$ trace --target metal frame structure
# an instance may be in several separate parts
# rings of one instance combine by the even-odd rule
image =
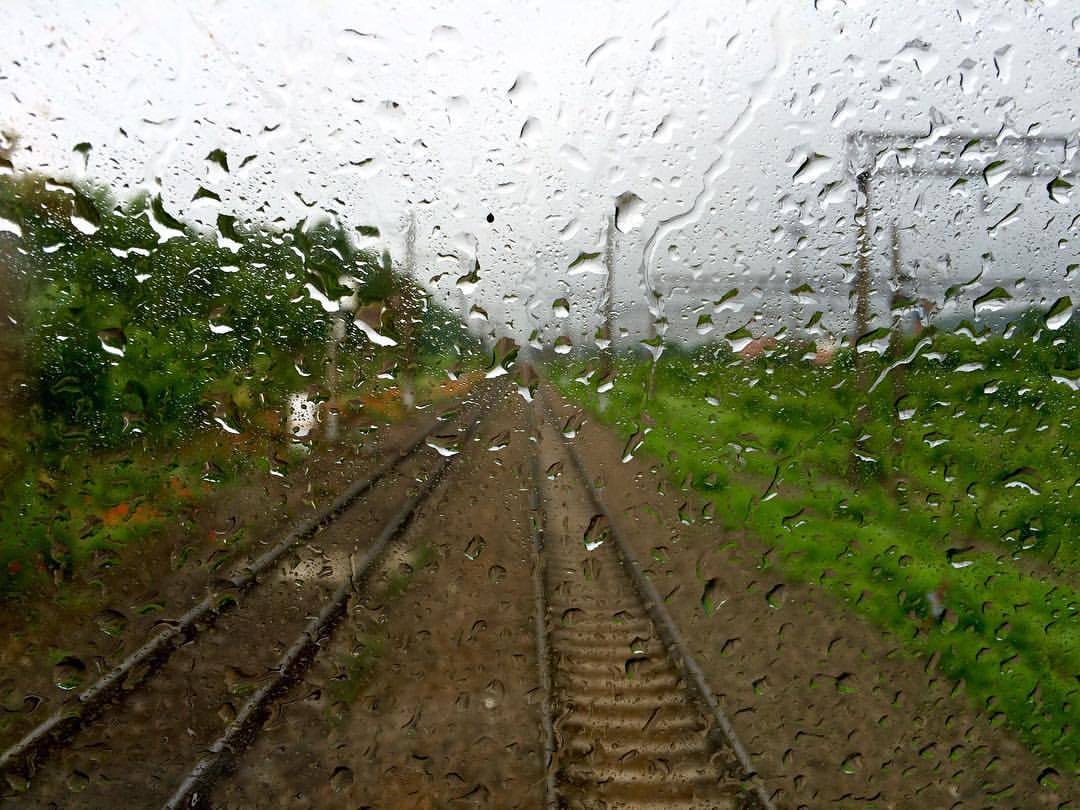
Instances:
[[[1077,171],[1080,167],[1075,139],[1061,134],[1030,136],[1019,135],[1003,130],[999,133],[959,132],[925,134],[861,130],[848,133],[845,140],[846,167],[856,182],[857,193],[855,217],[858,229],[854,293],[856,298],[852,339],[852,347],[869,329],[872,282],[869,264],[871,223],[871,182],[874,177],[884,175],[960,178],[983,177],[989,171],[999,171],[1004,175],[1031,179],[1057,177],[1063,169]],[[897,262],[897,246],[893,244],[893,264]]]

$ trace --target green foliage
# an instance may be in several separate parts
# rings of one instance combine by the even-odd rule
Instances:
[[[207,400],[207,394],[230,394],[240,387],[245,401],[304,387],[310,382],[303,376],[323,364],[330,318],[311,293],[332,300],[352,294],[360,305],[382,304],[380,331],[422,356],[446,354],[468,340],[458,320],[436,304],[412,281],[393,269],[390,257],[356,249],[344,229],[334,222],[301,223],[285,233],[254,228],[241,230],[231,217],[220,216],[217,236],[198,234],[169,215],[158,198],[115,204],[104,190],[61,185],[34,175],[0,178],[0,215],[20,225],[23,233],[7,273],[24,288],[22,306],[31,389],[28,398],[41,416],[36,425],[49,448],[72,440],[80,445],[117,446],[133,434],[175,435],[238,403]],[[350,323],[342,345],[341,362],[359,367],[372,348],[363,332]],[[80,230],[72,217],[97,228],[91,235]],[[157,230],[171,228],[163,242]]]
[[[209,417],[214,408],[203,399],[209,384],[259,361],[263,375],[248,374],[251,384],[264,391],[296,384],[295,354],[321,350],[328,322],[320,306],[304,293],[305,269],[281,236],[253,230],[232,250],[186,228],[161,243],[153,225],[165,220],[172,229],[178,224],[155,202],[139,199],[122,206],[112,204],[104,193],[78,189],[48,190],[48,181],[31,175],[0,183],[0,215],[20,223],[22,250],[14,270],[27,289],[24,311],[31,402],[39,409],[40,451],[73,441],[81,445],[116,446],[132,434],[174,434]],[[93,234],[82,233],[72,222],[73,210],[98,227]]]
[[[0,293],[18,326],[0,332],[1,361],[19,366],[25,382],[0,421],[0,481],[5,485],[0,522],[0,592],[15,587],[31,569],[43,566],[64,572],[93,550],[148,532],[147,522],[82,526],[99,512],[140,493],[139,481],[127,482],[113,460],[135,457],[143,494],[160,489],[170,478],[153,464],[154,448],[172,449],[208,428],[215,435],[256,430],[258,410],[280,410],[287,394],[301,390],[320,400],[373,379],[389,365],[441,369],[454,348],[474,344],[457,319],[433,303],[422,288],[394,268],[390,256],[360,249],[339,222],[304,221],[286,230],[239,223],[232,216],[218,215],[216,233],[201,233],[172,216],[157,196],[117,202],[107,189],[25,174],[0,176],[0,215],[22,233],[0,232]],[[347,313],[341,316],[345,331],[332,339],[333,303],[345,297],[380,319],[376,330],[398,342],[393,350],[375,346]]]

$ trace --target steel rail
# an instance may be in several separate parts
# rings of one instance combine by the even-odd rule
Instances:
[[[544,513],[540,479],[539,452],[535,447],[530,454],[530,513],[529,517],[533,552],[533,576],[536,649],[541,696],[541,724],[543,736],[542,763],[545,776],[544,781],[545,807],[549,810],[559,810],[555,776],[554,758],[556,746],[553,716],[554,707],[551,650],[547,627],[547,590],[546,567],[544,559]],[[529,432],[528,441],[532,442],[538,433],[534,405],[527,407]]]
[[[563,434],[558,425],[556,417],[544,394],[538,388],[537,395],[587,491],[594,509],[606,518],[611,538],[622,566],[630,578],[642,606],[656,627],[661,640],[669,656],[681,673],[691,696],[706,710],[707,716],[711,717],[725,744],[732,750],[742,770],[741,778],[752,785],[752,804],[747,805],[747,810],[777,810],[764,787],[746,749],[708,684],[703,671],[689,651],[662,598],[651,581],[645,574],[638,560],[620,532],[600,493],[594,485],[576,448]]]
[[[421,505],[429,498],[457,455],[440,458],[435,469],[387,522],[373,543],[363,552],[350,558],[350,574],[279,660],[274,668],[277,674],[250,697],[227,728],[186,776],[163,806],[164,810],[188,810],[207,806],[211,789],[233,760],[253,743],[266,718],[272,703],[296,683],[314,662],[323,644],[346,612],[350,598],[363,587],[375,563],[379,561],[392,541],[401,536],[411,523]],[[483,420],[483,414],[478,414],[463,436],[463,443],[471,442]]]
[[[437,417],[432,424],[418,430],[396,453],[381,464],[371,473],[348,486],[332,503],[315,515],[297,522],[280,540],[249,564],[240,567],[181,616],[170,623],[78,695],[73,703],[63,706],[28,732],[0,755],[0,775],[20,770],[31,772],[50,750],[64,746],[125,693],[133,690],[129,680],[137,672],[139,687],[149,680],[168,660],[177,649],[196,638],[204,627],[208,627],[237,604],[234,593],[248,591],[257,584],[259,576],[274,565],[286,552],[328,526],[377,483],[414,453],[443,422]]]

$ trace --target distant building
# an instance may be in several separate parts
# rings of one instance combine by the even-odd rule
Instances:
[[[811,362],[816,366],[822,366],[829,365],[832,361],[838,348],[838,344],[833,338],[824,338],[815,342],[815,351]]]
[[[939,308],[935,302],[925,298],[920,298],[917,302],[903,311],[900,317],[900,327],[904,333],[918,336],[929,324],[933,316],[938,312]]]
[[[770,336],[752,339],[738,351],[739,356],[745,360],[757,358],[766,352],[776,347],[777,343],[776,339]]]

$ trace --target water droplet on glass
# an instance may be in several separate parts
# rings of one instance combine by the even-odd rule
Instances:
[[[588,525],[584,534],[584,544],[587,551],[592,551],[601,546],[608,537],[611,528],[605,515],[594,515],[590,520]]]
[[[484,538],[479,535],[474,535],[469,541],[464,551],[464,555],[470,560],[475,560],[480,556],[486,545]]]
[[[87,675],[86,664],[80,659],[73,656],[64,656],[53,666],[53,677],[55,685],[62,690],[69,691],[80,688],[84,683]]]

